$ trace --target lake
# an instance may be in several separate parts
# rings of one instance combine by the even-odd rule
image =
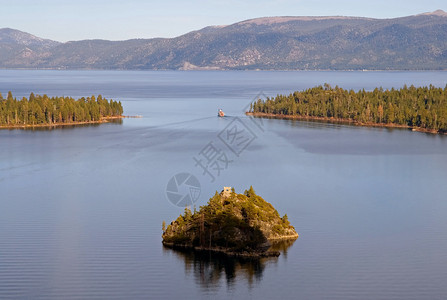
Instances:
[[[10,89],[18,99],[31,93],[78,97],[100,94],[123,103],[125,115],[142,115],[143,119],[126,119],[117,123],[47,130],[0,130],[0,299],[148,299],[173,298],[334,299],[445,299],[447,292],[447,136],[420,133],[402,129],[371,128],[314,122],[247,118],[243,111],[253,99],[307,88],[326,83],[349,89],[399,88],[405,84],[446,86],[447,72],[361,72],[135,71],[96,71],[0,70],[0,91],[5,96]],[[258,260],[241,260],[164,249],[161,243],[162,223],[174,220],[185,209],[169,201],[166,191],[169,180],[178,173],[192,174],[200,182],[200,194],[194,204],[198,208],[224,186],[231,186],[241,193],[252,185],[258,194],[273,205],[282,216],[285,212],[301,237],[294,242],[275,246],[282,252],[281,257]],[[222,158],[217,165],[202,168],[197,162],[211,146]],[[233,130],[246,134],[236,142],[228,133]],[[224,118],[217,118],[218,107],[228,115]]]

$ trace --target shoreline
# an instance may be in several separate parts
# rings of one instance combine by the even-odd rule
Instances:
[[[71,122],[65,123],[40,124],[32,124],[10,125],[0,125],[0,130],[3,129],[21,129],[44,128],[51,128],[68,126],[87,125],[110,123],[110,120],[118,120],[126,118],[142,118],[142,116],[110,116],[108,117],[102,117],[100,120],[96,121]]]
[[[175,250],[191,250],[195,252],[211,252],[216,253],[223,254],[230,257],[247,258],[255,258],[272,257],[276,257],[280,256],[280,251],[255,251],[249,252],[245,251],[239,252],[230,250],[230,249],[219,247],[205,247],[193,246],[185,244],[177,244],[165,242],[162,242],[163,246]]]
[[[280,256],[280,252],[275,250],[269,250],[261,251],[263,250],[255,251],[240,251],[242,252],[234,251],[230,248],[218,247],[209,247],[195,246],[187,244],[174,244],[176,243],[162,241],[163,246],[175,250],[191,250],[197,252],[210,252],[222,254],[226,255],[230,257],[247,258],[255,258],[276,257]],[[298,234],[296,235],[290,235],[274,238],[268,239],[268,241],[273,243],[281,241],[292,240],[298,239]]]
[[[297,120],[310,121],[316,121],[329,123],[336,124],[345,124],[355,126],[369,127],[390,128],[405,129],[409,129],[413,131],[425,133],[446,135],[446,132],[440,132],[436,130],[410,126],[406,125],[393,124],[383,123],[375,123],[369,122],[365,123],[349,119],[345,119],[329,117],[318,117],[310,116],[292,115],[288,115],[268,113],[260,113],[246,112],[245,114],[248,116],[277,119]]]
[[[299,234],[297,232],[296,236],[295,234],[291,235],[285,235],[278,237],[272,237],[268,238],[268,241],[273,243],[276,242],[288,240],[294,240],[299,238]]]

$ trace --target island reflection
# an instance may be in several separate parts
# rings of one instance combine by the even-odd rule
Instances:
[[[261,281],[265,269],[267,264],[275,264],[281,256],[283,259],[287,258],[287,252],[296,240],[287,240],[281,241],[273,242],[270,250],[280,251],[280,257],[255,258],[250,258],[230,257],[224,254],[205,251],[199,252],[193,250],[175,249],[163,247],[164,251],[172,251],[179,259],[183,259],[185,264],[185,271],[188,276],[192,272],[197,283],[204,288],[211,288],[220,286],[220,282],[224,278],[229,289],[236,282],[236,278],[240,281],[241,279],[246,280],[250,287],[254,281]]]

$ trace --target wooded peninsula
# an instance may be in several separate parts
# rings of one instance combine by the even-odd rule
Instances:
[[[320,120],[352,123],[356,125],[411,128],[420,131],[438,133],[447,133],[447,86],[443,89],[432,86],[426,87],[405,86],[400,89],[385,90],[381,88],[377,88],[372,91],[361,90],[357,92],[353,90],[346,90],[337,86],[333,88],[328,84],[301,91],[297,91],[289,95],[278,95],[274,98],[268,98],[264,101],[260,99],[251,104],[248,115],[263,117],[269,117],[299,119]]]
[[[108,119],[121,118],[123,113],[123,108],[120,101],[108,100],[99,95],[97,97],[93,96],[85,98],[76,99],[69,97],[49,97],[46,95],[35,95],[31,93],[28,99],[24,97],[20,100],[15,99],[9,91],[5,100],[0,93],[0,128],[19,128],[39,126],[75,125],[79,124],[98,123],[107,122]]]

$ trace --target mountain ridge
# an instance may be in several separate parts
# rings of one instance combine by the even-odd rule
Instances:
[[[379,19],[359,17],[329,16],[284,16],[255,18],[228,25],[210,26],[172,38],[132,39],[120,41],[113,41],[98,39],[74,41],[63,43],[40,38],[24,32],[8,28],[0,30],[0,68],[67,69],[124,69],[217,70],[346,70],[447,70],[447,13],[441,10],[433,12],[391,19]]]

